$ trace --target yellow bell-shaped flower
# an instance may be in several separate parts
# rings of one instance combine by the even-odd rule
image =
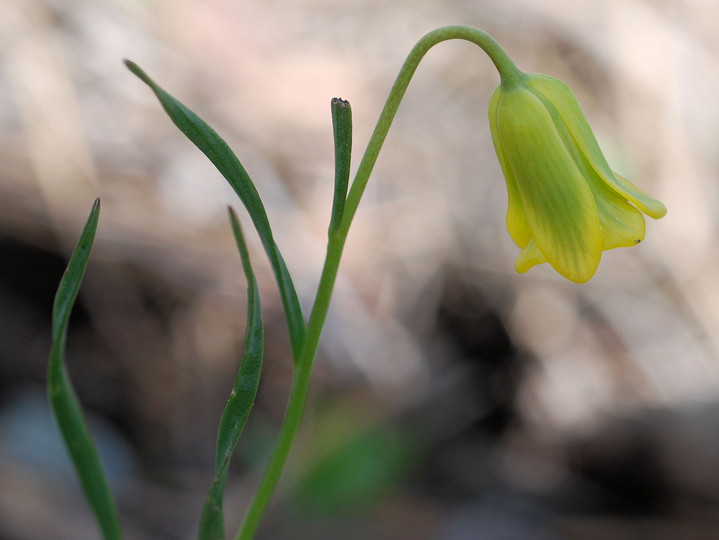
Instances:
[[[559,80],[542,74],[522,74],[502,83],[492,96],[489,108],[490,127],[495,148],[507,183],[508,197],[507,227],[514,241],[523,250],[515,262],[517,271],[525,272],[534,265],[547,262],[558,272],[569,280],[580,283],[588,281],[595,273],[603,250],[634,245],[642,241],[645,233],[644,213],[657,220],[666,214],[666,207],[611,170],[571,90]]]

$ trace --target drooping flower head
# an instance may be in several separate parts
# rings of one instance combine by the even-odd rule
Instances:
[[[522,74],[500,84],[491,99],[489,109],[490,128],[495,148],[507,183],[508,197],[507,227],[514,241],[523,250],[514,264],[518,272],[525,272],[534,265],[547,262],[558,272],[569,280],[580,283],[588,281],[595,273],[603,250],[634,245],[642,241],[645,233],[644,213],[657,220],[667,214],[665,206],[610,169],[572,91],[562,82],[545,74]]]

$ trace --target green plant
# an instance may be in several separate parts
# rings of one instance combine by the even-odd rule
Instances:
[[[571,91],[553,78],[522,73],[492,37],[477,28],[450,25],[429,33],[415,45],[401,69],[350,185],[350,165],[352,124],[350,103],[336,98],[331,102],[335,150],[335,192],[328,230],[328,246],[319,285],[309,318],[306,322],[292,280],[273,235],[262,200],[244,167],[221,137],[198,116],[155,83],[139,66],[126,60],[127,68],[151,88],[175,125],[208,157],[237,193],[250,216],[273,269],[287,322],[294,364],[292,387],[285,417],[271,457],[236,539],[252,538],[271,499],[301,421],[307,397],[312,366],[322,332],[347,235],[384,140],[414,72],[428,49],[441,42],[455,38],[473,42],[487,52],[502,80],[490,103],[490,122],[494,144],[506,178],[509,196],[507,226],[515,242],[524,250],[517,261],[517,270],[524,271],[537,263],[548,262],[567,279],[585,283],[594,275],[603,249],[636,244],[644,236],[644,219],[640,210],[657,219],[666,213],[665,207],[610,170]],[[64,369],[63,351],[68,319],[89,256],[100,209],[97,201],[58,290],[53,319],[53,343],[48,376],[48,388],[53,408],[86,493],[106,538],[121,537],[114,505],[81,412]],[[224,539],[223,493],[230,459],[251,409],[260,378],[263,353],[263,330],[259,295],[243,235],[234,211],[230,208],[230,218],[248,285],[248,320],[242,364],[219,426],[214,480],[202,512],[199,535],[201,539]]]

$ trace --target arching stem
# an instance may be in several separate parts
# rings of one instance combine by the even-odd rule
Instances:
[[[425,35],[413,48],[402,67],[387,99],[348,193],[339,227],[330,230],[327,253],[301,352],[296,364],[291,391],[285,416],[276,445],[259,486],[251,503],[241,529],[236,536],[237,540],[248,540],[252,538],[267,507],[278,482],[295,436],[299,428],[308,394],[311,370],[330,303],[343,249],[351,223],[389,129],[412,77],[422,59],[429,49],[441,42],[453,39],[466,40],[476,44],[486,52],[498,70],[503,85],[509,85],[524,76],[495,40],[488,33],[473,27],[457,25],[439,28]]]

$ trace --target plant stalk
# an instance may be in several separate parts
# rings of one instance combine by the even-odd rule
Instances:
[[[386,136],[408,86],[421,60],[430,48],[441,42],[453,39],[462,39],[476,44],[486,52],[500,73],[502,84],[509,84],[523,75],[495,40],[487,33],[469,26],[456,25],[439,28],[425,35],[413,48],[402,67],[387,99],[359,166],[347,198],[339,227],[330,232],[326,257],[300,355],[296,363],[290,395],[284,420],[272,455],[235,540],[249,540],[253,538],[279,480],[293,441],[299,429],[308,394],[311,371],[329,306],[343,250],[350,226]]]

